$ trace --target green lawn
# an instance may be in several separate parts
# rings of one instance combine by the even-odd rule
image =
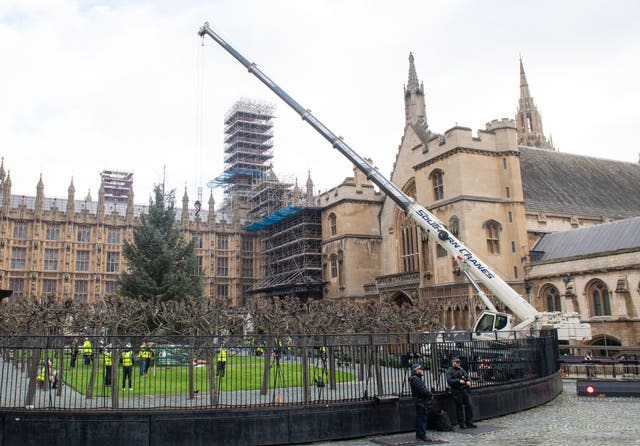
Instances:
[[[139,367],[137,363],[133,366],[133,390],[120,391],[120,395],[152,395],[185,393],[189,392],[188,377],[188,369],[187,365],[169,366],[152,365],[146,377],[139,377]],[[222,391],[247,390],[256,390],[261,388],[263,379],[264,367],[264,360],[258,357],[236,356],[229,356],[224,376],[216,376],[215,386]],[[303,384],[302,367],[300,363],[281,361],[279,371],[272,362],[269,377],[269,388],[300,386]],[[75,368],[66,367],[64,373],[64,383],[82,394],[86,394],[91,372],[92,366],[84,365],[80,355]],[[194,367],[194,390],[201,392],[209,392],[210,365],[206,365]],[[104,386],[104,367],[101,361],[98,368],[94,386],[94,396],[102,396],[111,395],[111,388]],[[321,378],[325,383],[329,380],[328,369],[310,366],[308,370],[309,385],[314,385],[314,379]],[[344,382],[354,379],[354,374],[336,370],[336,382]],[[122,367],[118,366],[118,378],[120,382],[115,384],[122,388]]]

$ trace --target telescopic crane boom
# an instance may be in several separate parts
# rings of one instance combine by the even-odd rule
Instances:
[[[380,174],[375,168],[318,120],[309,110],[303,107],[258,68],[256,64],[249,61],[222,38],[212,30],[207,21],[200,29],[198,33],[201,37],[208,35],[219,44],[287,104],[359,169],[390,198],[434,240],[456,259],[478,291],[481,298],[489,310],[482,313],[474,325],[474,332],[491,332],[495,330],[512,330],[508,314],[496,312],[492,304],[473,280],[469,274],[479,281],[513,312],[522,322],[512,329],[520,330],[542,328],[548,321],[562,316],[555,313],[540,313],[519,295],[484,262],[460,241],[450,233],[438,219],[422,206],[404,193],[393,183]],[[576,314],[563,316],[572,318],[564,321],[571,326],[570,330],[576,333],[569,338],[590,338],[590,325],[579,322]],[[545,314],[553,317],[544,317]]]

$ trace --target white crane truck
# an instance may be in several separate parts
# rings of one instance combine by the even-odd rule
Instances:
[[[581,341],[591,339],[591,328],[589,324],[581,322],[577,313],[539,312],[517,293],[482,260],[459,240],[451,234],[439,220],[426,209],[404,193],[394,184],[383,176],[368,162],[325,126],[308,110],[304,108],[261,71],[210,28],[207,21],[200,29],[198,33],[203,39],[206,34],[219,44],[287,104],[359,169],[391,199],[435,241],[456,259],[461,269],[476,289],[480,298],[488,309],[482,312],[475,321],[472,333],[475,338],[493,339],[503,337],[509,337],[514,333],[525,333],[552,327],[557,329],[559,341]],[[515,326],[511,314],[499,312],[475,280],[480,282],[521,321]]]

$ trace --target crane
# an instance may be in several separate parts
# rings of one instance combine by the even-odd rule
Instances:
[[[288,105],[305,121],[319,133],[336,149],[359,169],[409,216],[432,239],[456,259],[461,269],[476,289],[480,298],[488,309],[482,312],[476,320],[472,330],[477,338],[492,337],[496,333],[523,332],[553,326],[558,330],[558,337],[562,340],[583,340],[591,338],[591,327],[586,323],[580,322],[578,313],[541,312],[537,310],[513,289],[480,258],[447,230],[445,226],[429,211],[406,194],[392,182],[386,178],[366,160],[345,143],[343,139],[336,135],[309,111],[302,106],[257,67],[211,29],[207,21],[197,32],[203,39],[206,34],[213,39]],[[481,283],[521,321],[514,327],[510,314],[498,312],[495,307],[477,283]]]

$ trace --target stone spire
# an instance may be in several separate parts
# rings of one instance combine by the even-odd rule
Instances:
[[[75,212],[75,202],[74,204],[75,196],[75,187],[73,182],[73,178],[72,177],[70,185],[68,189],[67,208],[66,213],[67,211],[67,218],[68,220],[72,220]]]
[[[3,156],[0,165],[0,185],[3,184],[5,177],[4,161],[4,157]]]
[[[300,205],[301,195],[301,191],[298,184],[297,177],[295,180],[295,184],[292,192],[293,204],[294,206],[298,206]]]
[[[99,221],[103,221],[105,214],[105,198],[104,179],[102,179],[98,194],[97,216]]]
[[[188,207],[189,199],[186,186],[185,187],[185,191],[182,200],[182,211],[181,220],[183,225],[187,225],[189,221],[189,212]]]
[[[408,82],[404,89],[405,109],[405,113],[406,125],[412,124],[414,125],[418,125],[426,130],[428,127],[426,116],[426,108],[423,84],[418,81],[413,55],[410,52],[409,59],[409,69]]]
[[[406,90],[407,90],[411,93],[424,92],[423,86],[419,83],[416,70],[415,68],[414,57],[410,51],[409,60],[409,68],[408,81]]]
[[[208,203],[208,215],[207,224],[212,228],[215,223],[215,199],[214,201],[212,190],[210,193],[210,197]]]
[[[40,176],[39,180],[37,184],[37,190],[34,208],[35,213],[39,216],[42,214],[44,197],[44,186],[42,177],[41,173]]]
[[[4,209],[8,210],[10,206],[11,200],[11,187],[12,185],[10,177],[10,172],[7,172],[7,174],[2,183],[3,202],[2,204]]]
[[[520,58],[520,97],[518,107],[516,114],[516,125],[519,145],[554,150],[552,143],[544,136],[541,117],[539,112],[530,93],[522,61]]]
[[[313,204],[314,200],[314,193],[313,195],[314,184],[311,178],[310,173],[310,169],[308,172],[308,177],[306,183],[306,200],[308,204]]]

